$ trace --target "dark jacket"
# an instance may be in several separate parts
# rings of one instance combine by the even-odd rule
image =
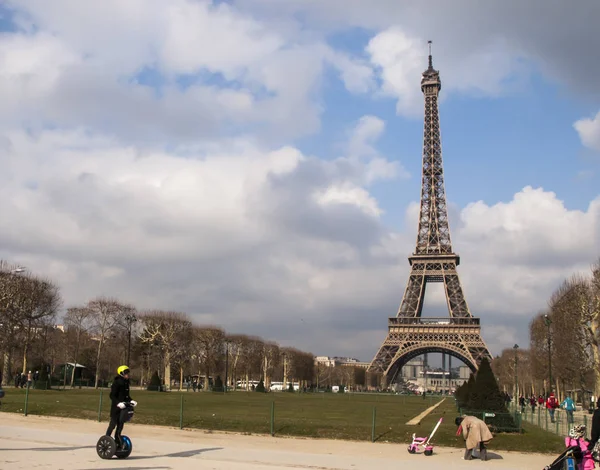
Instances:
[[[589,448],[592,449],[593,447],[600,438],[600,408],[597,408],[594,412],[592,419],[591,436],[590,444]]]
[[[127,402],[131,401],[129,386],[129,380],[121,376],[116,376],[112,384],[111,389],[110,395],[111,403],[111,413],[118,410],[117,404],[121,402]]]

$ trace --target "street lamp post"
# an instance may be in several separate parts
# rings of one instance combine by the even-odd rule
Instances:
[[[551,351],[551,342],[550,325],[553,323],[548,314],[544,314],[544,320],[548,330],[547,333],[548,356],[548,362],[549,372],[548,370],[549,377],[549,381],[547,395],[551,392],[553,387],[552,384],[552,374]]]
[[[135,313],[131,313],[126,315],[125,319],[127,324],[128,330],[128,340],[127,357],[126,362],[129,367],[130,367],[130,358],[131,342],[132,324],[138,321],[137,317],[136,317]]]
[[[514,360],[515,366],[515,393],[514,395],[515,405],[517,402],[519,394],[518,387],[518,353],[517,351],[519,347],[516,343],[513,347],[515,354]]]
[[[282,391],[286,391],[288,390],[287,377],[287,367],[286,354],[285,352],[282,354],[283,358],[283,378]]]
[[[229,341],[225,341],[226,347],[226,355],[225,374],[225,379],[224,390],[225,394],[227,392],[228,378],[228,368],[229,348]]]

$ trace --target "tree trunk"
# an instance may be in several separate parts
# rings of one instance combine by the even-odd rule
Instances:
[[[165,352],[164,361],[165,361],[164,366],[164,372],[165,384],[168,388],[170,391],[171,387],[171,362],[170,353],[168,350]]]
[[[78,360],[79,345],[80,339],[80,333],[78,330],[76,348],[74,357],[74,361],[75,365],[72,372],[71,379],[71,388],[74,388],[74,384],[75,374],[77,366]]]
[[[204,391],[208,391],[209,389],[209,377],[210,369],[208,365],[206,365],[205,374],[205,380]]]
[[[25,342],[23,352],[23,365],[22,372],[23,374],[27,374],[27,356],[29,347],[30,339],[31,326],[29,325],[27,329],[27,332],[25,336]]]
[[[104,338],[102,334],[98,346],[96,362],[95,384],[94,386],[96,390],[98,387],[99,377],[100,367],[101,353],[104,340]]]
[[[599,330],[600,329],[596,319],[593,319],[590,323],[590,328],[589,326],[592,347],[594,367],[593,366],[594,374],[594,389],[596,397],[600,396],[600,346],[597,341]]]
[[[3,367],[2,384],[0,384],[5,386],[9,384],[12,379],[12,373],[10,365],[11,361],[10,362],[11,357],[10,350],[8,350],[4,353],[3,362]]]
[[[183,368],[184,367],[180,366],[180,374],[179,387],[179,391],[182,391],[183,383]]]

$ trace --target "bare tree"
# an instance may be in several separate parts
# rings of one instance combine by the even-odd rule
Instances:
[[[225,334],[222,329],[215,327],[208,326],[206,327],[195,327],[193,335],[194,335],[193,344],[194,355],[198,362],[200,369],[204,371],[205,379],[204,390],[209,390],[209,380],[211,371],[217,370],[219,364],[222,359],[223,346],[225,338]]]
[[[266,389],[270,388],[272,376],[275,368],[278,364],[280,360],[280,348],[276,343],[272,342],[265,342],[263,348],[263,382]]]
[[[75,374],[77,365],[79,362],[79,354],[83,335],[87,333],[92,327],[91,321],[92,317],[92,313],[87,307],[83,306],[84,307],[72,307],[67,309],[67,312],[64,318],[65,328],[74,330],[74,344],[72,345],[73,351],[72,357],[75,365],[72,372],[71,379],[71,387],[74,387]]]
[[[543,383],[545,391],[549,391],[553,387],[548,382],[549,377],[548,360],[548,339],[547,328],[544,319],[545,312],[540,312],[534,317],[530,323],[530,346],[529,350],[530,354],[531,373],[535,381]],[[551,343],[551,348],[554,349]]]
[[[92,326],[92,330],[98,343],[96,359],[96,367],[95,388],[98,388],[100,367],[103,348],[107,339],[109,334],[118,326],[122,323],[122,317],[135,308],[132,305],[124,304],[113,298],[100,297],[88,302],[86,307],[90,313]]]
[[[189,321],[184,328],[181,328],[175,336],[171,344],[171,358],[174,364],[176,364],[179,368],[179,390],[182,391],[184,376],[184,369],[190,364],[193,350],[193,330]]]
[[[61,300],[58,287],[48,280],[39,278],[31,275],[23,276],[27,282],[26,295],[22,311],[21,324],[23,332],[23,365],[22,372],[26,374],[29,348],[32,340],[32,336],[43,322],[54,318],[61,304]]]
[[[588,282],[580,276],[574,276],[564,282],[553,294],[549,302],[550,314],[552,321],[552,339],[557,346],[552,354],[553,364],[552,375],[563,391],[568,387],[586,388],[586,377],[592,366],[593,354],[590,344],[591,339],[587,334],[588,328],[585,324],[588,318]]]
[[[139,339],[143,342],[152,345],[156,349],[160,350],[163,362],[164,380],[166,386],[170,388],[171,384],[171,364],[174,359],[181,359],[184,354],[188,339],[185,337],[191,329],[192,324],[184,313],[155,310],[141,314],[141,318],[143,325],[143,329]]]
[[[262,354],[264,347],[264,343],[262,339],[255,337],[248,337],[244,344],[243,348],[240,351],[240,368],[243,370],[246,387],[247,387],[251,380],[259,379],[263,363],[262,358]]]
[[[244,335],[230,335],[225,338],[229,346],[228,350],[229,356],[229,367],[231,374],[227,373],[234,388],[237,388],[237,383],[238,373],[240,366],[243,362],[243,357],[244,353],[248,347],[250,339]]]
[[[11,371],[12,355],[19,343],[18,336],[20,332],[19,327],[24,299],[24,292],[26,289],[27,281],[19,275],[20,269],[17,265],[13,265],[0,259],[0,349],[3,353],[3,385],[7,385],[12,375]]]

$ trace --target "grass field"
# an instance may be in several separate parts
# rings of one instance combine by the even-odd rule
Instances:
[[[440,416],[445,418],[434,441],[440,445],[464,447],[463,439],[455,436],[454,418],[458,415],[453,401],[450,397],[418,426],[408,426],[404,424],[440,399],[435,397],[395,396],[368,394],[308,394],[233,392],[227,394],[182,392],[163,393],[132,390],[132,396],[139,402],[133,422],[154,425],[179,427],[181,418],[183,427],[257,434],[269,434],[271,430],[271,408],[274,403],[274,434],[281,435],[356,440],[370,440],[372,435],[373,411],[375,410],[375,437],[377,441],[408,443],[413,432],[422,437],[430,433]],[[27,414],[69,417],[97,420],[100,406],[100,390],[29,390]],[[563,440],[532,425],[524,424],[524,434],[498,434],[492,442],[491,449],[558,453],[564,446]],[[0,408],[2,412],[24,412],[25,390],[5,389],[7,393]],[[102,392],[101,421],[108,421],[109,407],[108,389]],[[182,420],[180,413],[183,398]]]

